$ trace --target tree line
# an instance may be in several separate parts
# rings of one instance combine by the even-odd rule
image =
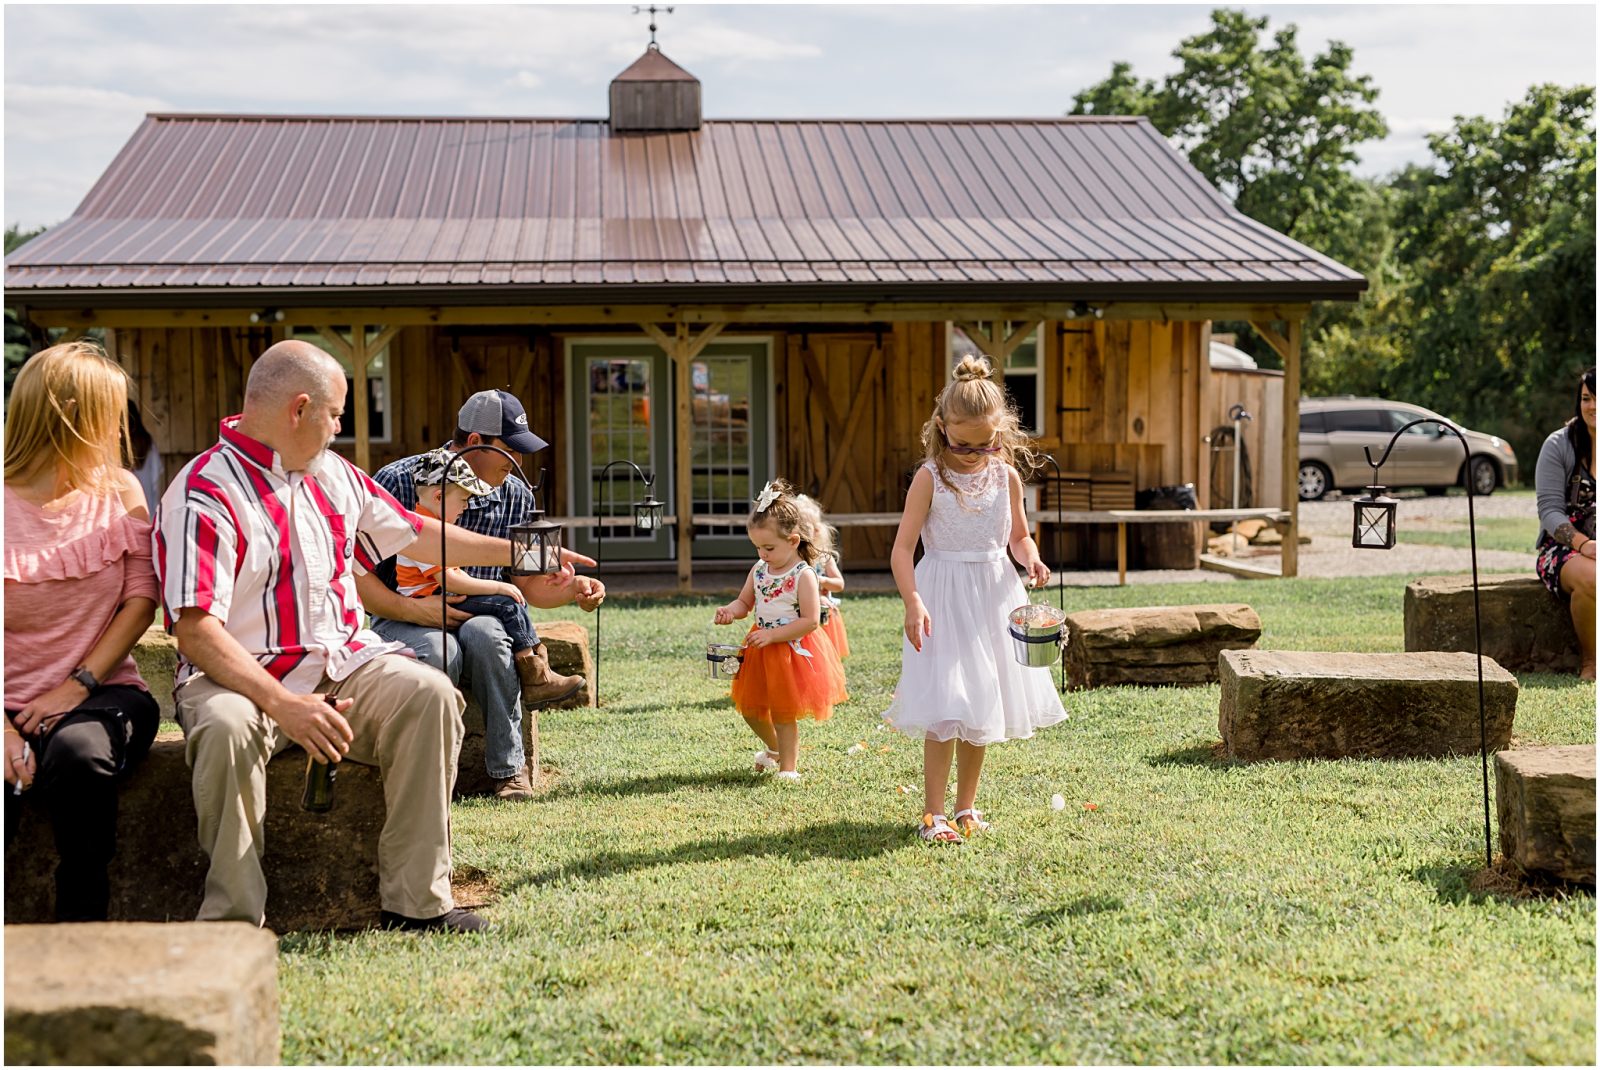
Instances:
[[[1498,117],[1463,117],[1427,139],[1432,159],[1374,180],[1355,175],[1360,146],[1388,135],[1371,78],[1354,71],[1354,51],[1337,41],[1310,58],[1301,53],[1294,24],[1269,31],[1269,18],[1218,8],[1206,31],[1181,41],[1173,54],[1180,68],[1160,82],[1138,78],[1128,62],[1115,62],[1106,78],[1074,96],[1071,114],[1145,115],[1241,212],[1363,273],[1371,287],[1358,303],[1318,303],[1306,325],[1302,374],[1305,394],[1365,394],[1416,403],[1511,441],[1528,474],[1544,436],[1571,414],[1578,372],[1595,364],[1595,143],[1593,86],[1534,85]],[[1281,366],[1275,354],[1242,324],[1231,326],[1264,367]]]

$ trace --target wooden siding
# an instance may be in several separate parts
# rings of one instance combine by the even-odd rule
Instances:
[[[1215,388],[1202,433],[1207,433],[1219,427],[1232,425],[1227,415],[1234,404],[1242,404],[1253,417],[1245,426],[1242,436],[1252,471],[1253,498],[1244,505],[1281,507],[1283,399],[1283,372],[1269,369],[1219,369],[1210,372]],[[1224,491],[1224,499],[1215,503],[1218,508],[1231,507],[1231,459],[1220,454],[1218,463],[1228,469],[1218,484]],[[1209,467],[1202,473],[1209,482]]]
[[[949,327],[941,321],[886,324],[882,331],[824,325],[774,331],[774,449],[778,473],[821,499],[830,512],[896,512],[921,454],[920,431],[948,374]],[[1214,386],[1208,363],[1209,323],[1080,320],[1041,325],[1045,422],[1039,445],[1069,471],[1131,474],[1136,488],[1194,481],[1203,507],[1208,505],[1208,451],[1199,439],[1218,423],[1214,410],[1232,403]],[[531,426],[553,445],[534,462],[548,469],[551,512],[567,510],[565,380],[558,333],[510,326],[482,330],[406,327],[389,347],[390,442],[372,444],[372,467],[440,444],[451,434],[458,405],[473,391],[495,386],[511,390],[527,404]],[[215,441],[217,420],[240,410],[248,362],[273,339],[263,328],[119,329],[110,340],[113,352],[130,374],[169,475]],[[1114,531],[1108,528],[1074,528],[1046,557],[1084,567],[1114,560]],[[894,532],[889,528],[854,528],[844,532],[843,554],[858,567],[886,563]],[[1272,487],[1268,473],[1257,472],[1257,486]]]

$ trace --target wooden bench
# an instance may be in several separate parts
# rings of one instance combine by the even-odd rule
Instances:
[[[1116,524],[1118,585],[1126,585],[1127,561],[1127,526],[1133,524],[1200,522],[1262,519],[1278,524],[1287,522],[1290,513],[1274,508],[1247,509],[1062,511],[1059,515],[1052,509],[1032,511],[1029,520],[1037,535],[1046,523],[1067,525]],[[901,519],[901,512],[883,513],[831,513],[827,515],[828,523],[840,528],[875,527],[897,527]],[[608,528],[632,528],[632,516],[598,518],[591,516],[546,518],[564,527],[578,529],[591,528],[603,525]],[[695,526],[714,526],[741,523],[740,517],[724,515],[696,515],[691,518]],[[1253,574],[1268,576],[1277,574],[1256,566],[1236,566]],[[664,517],[662,523],[663,528],[674,526],[677,517]]]

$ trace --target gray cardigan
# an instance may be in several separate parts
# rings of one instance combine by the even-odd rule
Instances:
[[[1557,538],[1556,533],[1564,524],[1571,533],[1566,497],[1568,482],[1578,465],[1576,453],[1570,442],[1567,429],[1563,427],[1550,434],[1542,445],[1535,471],[1536,502],[1543,533],[1548,534],[1563,545],[1570,545],[1570,533],[1566,539]]]

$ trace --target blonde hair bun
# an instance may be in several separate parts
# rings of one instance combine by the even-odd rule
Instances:
[[[958,382],[965,382],[975,380],[989,380],[992,375],[992,367],[986,358],[978,356],[969,355],[963,357],[953,370],[953,379]]]

